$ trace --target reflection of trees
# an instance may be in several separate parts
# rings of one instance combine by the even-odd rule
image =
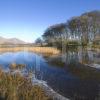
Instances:
[[[97,54],[92,51],[90,51],[85,48],[78,48],[80,49],[77,49],[73,50],[75,49],[71,50],[73,49],[69,50],[65,49],[68,50],[66,52],[62,52],[61,56],[51,57],[49,57],[49,63],[52,63],[54,65],[63,67],[65,63],[67,65],[68,65],[72,63],[74,64],[78,63],[77,64],[79,63],[84,64],[90,64],[97,63],[98,65],[97,56],[99,54],[95,55]]]
[[[83,64],[91,64],[95,63],[99,64],[100,60],[99,62],[99,56],[98,58],[99,54],[100,53],[94,52],[96,51],[87,50],[87,48],[81,48],[79,52],[78,53],[79,62]]]
[[[88,53],[86,49],[87,48],[83,48],[83,46],[80,52],[81,52],[81,58],[82,58],[80,62],[83,63],[81,64],[88,63],[89,62],[89,58]]]
[[[73,62],[78,62],[78,52],[72,52],[68,51],[66,54],[66,62],[64,63],[69,64]]]
[[[85,48],[79,48],[79,50],[69,50],[65,53],[62,54],[62,61],[67,64],[74,63],[78,63],[78,62],[83,64],[87,64],[96,63],[97,61],[97,55],[94,55],[96,54],[92,51],[90,51]]]

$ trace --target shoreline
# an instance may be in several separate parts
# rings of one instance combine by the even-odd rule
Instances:
[[[33,84],[34,82],[38,82],[36,84],[43,88],[47,95],[54,98],[52,99],[54,100],[71,100],[67,98],[54,91],[50,86],[48,86],[46,82],[41,80],[33,80]]]
[[[61,95],[55,91],[48,85],[46,81],[40,80],[35,78],[35,75],[29,76],[31,75],[26,75],[29,73],[25,73],[24,70],[20,71],[22,70],[19,69],[15,70],[10,73],[11,75],[15,75],[19,73],[22,77],[28,80],[32,80],[32,84],[33,88],[35,86],[41,87],[39,88],[43,89],[44,93],[53,100],[71,100],[69,99],[68,98]],[[5,73],[9,73],[10,70],[3,70],[2,68],[2,72]],[[26,77],[27,76],[29,77]]]
[[[33,80],[32,81],[33,86],[35,86],[36,85],[40,87],[45,91],[46,95],[47,95],[52,98],[54,99],[52,100],[71,100],[69,99],[68,98],[61,95],[55,91],[48,85],[46,81],[40,80],[35,78],[35,73],[34,75],[32,74],[33,75],[25,78]],[[24,77],[29,75],[24,75],[28,73],[21,72],[19,69],[19,71],[17,70],[16,70],[12,73],[16,74],[18,72],[20,72],[20,74]]]
[[[92,64],[84,64],[84,65],[89,67],[92,68],[99,70],[100,70],[100,64],[96,64],[94,63]]]
[[[52,54],[57,55],[55,54],[60,54],[60,50],[56,49],[58,48],[48,47],[0,47],[0,52],[8,52],[6,51],[11,52],[24,51],[28,51],[36,53],[47,54]]]

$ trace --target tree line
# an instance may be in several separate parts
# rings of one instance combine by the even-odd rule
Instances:
[[[63,44],[61,43],[68,45],[84,45],[93,44],[93,43],[95,39],[95,38],[99,36],[100,38],[100,11],[91,11],[93,12],[88,12],[81,15],[82,16],[73,17],[65,22],[65,23],[56,24],[51,26],[46,29],[42,36],[42,39],[44,40],[38,39],[36,40],[38,40],[37,43],[38,41],[42,42],[42,41],[46,43],[50,46],[54,45],[56,46],[60,46]]]

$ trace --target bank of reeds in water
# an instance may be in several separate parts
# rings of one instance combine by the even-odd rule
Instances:
[[[39,86],[37,85],[33,85],[32,80],[28,79],[20,74],[21,73],[11,74],[11,72],[4,72],[1,68],[0,70],[0,100],[52,100],[52,98],[47,95],[46,94],[44,90]]]
[[[11,52],[24,51],[28,51],[37,53],[48,54],[59,54],[60,52],[61,51],[56,48],[50,47],[2,47],[1,49],[0,47],[0,52],[8,52],[6,51],[10,52],[11,50]]]
[[[24,64],[20,64],[12,63],[9,65],[9,69],[12,70],[17,70],[17,69],[21,70],[25,68],[27,66]]]

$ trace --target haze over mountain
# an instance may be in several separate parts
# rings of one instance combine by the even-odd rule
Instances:
[[[19,39],[15,38],[8,38],[10,39],[6,38],[0,36],[0,44],[26,44],[28,42],[25,42]]]

